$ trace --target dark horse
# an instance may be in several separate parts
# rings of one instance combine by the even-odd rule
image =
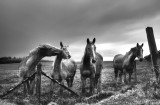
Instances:
[[[81,62],[80,69],[81,76],[82,86],[82,94],[86,93],[85,92],[86,80],[88,77],[90,80],[90,94],[93,94],[95,92],[95,88],[97,88],[97,92],[101,92],[101,72],[103,68],[103,58],[100,54],[96,52],[96,48],[95,43],[96,40],[95,37],[91,43],[89,39],[87,39],[87,44],[85,50],[84,55]]]
[[[122,82],[122,76],[124,73],[124,82],[126,82],[126,73],[129,73],[129,84],[131,81],[131,76],[133,72],[133,68],[135,71],[135,82],[137,82],[136,69],[136,64],[135,60],[136,56],[139,60],[140,61],[144,60],[143,59],[143,48],[142,50],[143,44],[141,45],[140,46],[137,42],[137,46],[130,49],[131,50],[124,55],[120,54],[116,55],[115,56],[113,60],[113,64],[115,75],[116,82],[117,84],[117,80],[118,74],[119,74],[121,82]]]

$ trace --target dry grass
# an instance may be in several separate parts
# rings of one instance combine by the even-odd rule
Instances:
[[[102,88],[103,92],[99,94],[91,96],[92,97],[76,97],[72,94],[68,93],[69,92],[65,89],[63,95],[60,96],[58,93],[58,87],[55,87],[54,92],[54,93],[51,99],[49,99],[49,94],[50,90],[49,87],[49,83],[50,81],[46,78],[42,76],[42,85],[41,90],[42,88],[41,103],[42,105],[46,105],[51,102],[55,102],[59,105],[84,105],[88,104],[99,105],[117,105],[121,104],[125,105],[132,104],[156,104],[159,102],[160,94],[159,96],[160,91],[159,86],[154,83],[152,79],[154,75],[152,73],[150,69],[150,65],[144,62],[142,63],[138,63],[137,69],[138,79],[138,83],[134,85],[133,80],[131,85],[126,85],[122,84],[122,85],[119,84],[117,88],[115,88],[114,77],[114,72],[112,67],[112,63],[108,62],[104,64],[104,67],[102,75]],[[17,70],[18,64],[13,64],[7,65],[9,64],[2,64],[4,65],[0,65],[0,94],[1,94],[18,83],[19,80],[17,74]],[[16,90],[12,93],[7,96],[2,100],[0,100],[0,105],[34,105],[38,104],[38,99],[34,96],[24,96],[22,93],[22,85],[20,88]],[[81,94],[81,88],[80,83],[81,85],[79,69],[77,69],[77,72],[74,79],[73,90],[79,94]],[[43,71],[50,75],[51,71],[51,63],[45,63],[47,62],[43,63]]]

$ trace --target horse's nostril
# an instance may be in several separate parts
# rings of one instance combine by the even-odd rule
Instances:
[[[139,58],[141,59],[138,61],[142,62],[143,60],[143,58]]]
[[[92,63],[95,63],[97,61],[94,59],[92,59]]]

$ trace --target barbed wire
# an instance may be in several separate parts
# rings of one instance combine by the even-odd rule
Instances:
[[[159,67],[160,69],[159,65],[152,65],[151,69],[153,73],[153,70],[156,70],[159,74]],[[157,70],[157,68],[158,68],[158,69]]]

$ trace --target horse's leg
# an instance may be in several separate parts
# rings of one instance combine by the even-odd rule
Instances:
[[[99,76],[97,75],[95,76],[94,85],[95,89],[99,89],[97,88],[98,86],[98,82]]]
[[[97,93],[100,93],[102,89],[101,82],[101,74],[100,77],[98,79],[98,86]]]
[[[34,75],[30,80],[30,94],[32,95],[36,93],[35,91],[34,91],[36,86],[37,78],[36,79]],[[35,70],[34,71],[35,73]],[[40,87],[39,86],[39,88],[40,88]]]
[[[119,70],[114,68],[115,77],[115,81],[117,85],[117,83],[118,71]]]
[[[134,67],[135,79],[135,83],[137,83],[137,74],[136,65],[136,61],[134,61]]]
[[[96,77],[92,76],[90,78],[90,93],[91,95],[94,94],[94,90],[95,88],[94,89],[95,85],[95,80],[94,82],[95,78]]]
[[[23,83],[23,94],[26,95],[27,93],[27,83]],[[24,78],[22,79],[20,80],[22,81],[26,79]],[[27,80],[27,82],[28,82],[28,81]]]
[[[24,95],[26,95],[28,91],[29,87],[28,85],[28,81],[27,80],[24,84],[23,82],[23,87],[24,87],[23,91]],[[24,76],[21,80],[22,81],[26,79]]]
[[[27,87],[25,82],[23,85],[24,89],[23,90],[24,95],[28,94],[27,93]]]
[[[86,77],[85,79],[82,75],[81,77],[82,85],[82,95],[86,94],[85,93],[86,80]]]
[[[26,84],[26,89],[28,94],[30,94],[30,80],[26,81],[25,86]]]
[[[130,85],[131,81],[132,72],[129,72],[129,83]]]
[[[98,93],[98,79],[100,78],[96,77],[95,76],[94,85],[95,90],[96,88],[96,93]]]
[[[66,79],[68,87],[71,88],[72,86],[73,78],[71,77],[69,77]]]
[[[32,78],[30,81],[30,94],[33,95],[34,94],[35,84],[35,78]],[[39,86],[39,88],[40,88],[40,87]]]
[[[60,86],[60,90],[59,93],[61,97],[63,94],[63,88],[64,87]],[[62,83],[60,84],[64,85],[64,80],[63,80],[59,82]]]
[[[122,82],[122,80],[123,70],[119,70],[120,74],[119,72],[120,82],[121,84]]]
[[[54,86],[54,83],[51,79],[50,81],[50,100],[52,98]]]
[[[70,78],[67,78],[66,81],[69,88],[70,86]]]
[[[69,89],[71,89],[72,85],[72,78],[70,77],[66,79],[67,83]],[[69,94],[70,94],[69,90],[68,93]]]
[[[71,83],[71,86],[72,88],[73,84],[74,77],[71,77],[71,81],[70,79]]]
[[[124,83],[127,83],[126,78],[126,69],[123,70],[124,78]]]

